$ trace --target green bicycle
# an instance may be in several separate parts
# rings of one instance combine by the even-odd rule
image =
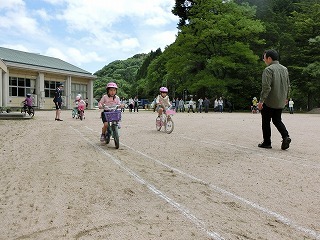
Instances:
[[[108,109],[109,110],[104,112],[106,119],[108,122],[108,132],[105,139],[106,144],[109,144],[110,142],[111,137],[113,137],[115,145],[115,148],[118,149],[120,145],[119,136],[119,129],[120,127],[119,122],[121,119],[121,110],[118,110],[118,107],[117,107],[113,109],[112,108],[108,108]]]

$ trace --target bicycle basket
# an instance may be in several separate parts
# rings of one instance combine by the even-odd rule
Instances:
[[[119,110],[114,111],[104,112],[106,119],[108,122],[115,121],[120,121],[121,119],[121,111]]]

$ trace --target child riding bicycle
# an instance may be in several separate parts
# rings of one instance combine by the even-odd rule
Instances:
[[[168,89],[165,87],[160,87],[159,92],[160,90],[160,94],[157,96],[156,101],[158,116],[161,117],[163,113],[163,111],[168,110],[166,109],[171,108],[172,104],[171,106],[170,100],[168,94]]]
[[[78,114],[78,116],[80,116],[81,121],[83,117],[84,119],[84,111],[86,104],[86,103],[82,98],[81,94],[77,94],[79,95],[76,98],[76,104],[77,108],[76,110]]]
[[[108,122],[104,113],[108,111],[108,107],[113,107],[117,105],[121,105],[119,106],[122,107],[122,105],[120,101],[120,98],[116,95],[118,87],[116,83],[112,82],[109,82],[106,87],[107,94],[102,97],[98,104],[98,105],[100,109],[104,109],[105,110],[101,112],[101,117],[103,124],[102,130],[100,138],[101,143],[102,142],[104,142],[108,136],[109,133],[108,128]]]
[[[75,99],[74,101],[75,105],[72,111],[72,116],[77,118],[78,119],[80,115],[80,114],[82,110],[84,115],[84,108],[86,103],[85,102],[82,98],[81,94],[78,94]]]
[[[31,95],[29,92],[26,96],[25,100],[23,102],[21,102],[25,105],[23,106],[25,111],[27,110],[31,110],[29,109],[31,108],[33,104],[33,99],[32,101]]]
[[[259,112],[258,107],[258,101],[256,97],[253,97],[251,109],[252,113],[258,113]]]

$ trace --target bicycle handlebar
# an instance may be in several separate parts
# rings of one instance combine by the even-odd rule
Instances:
[[[120,106],[120,105],[109,106],[103,105],[103,109],[106,110],[113,111],[117,110]]]
[[[165,110],[171,110],[172,106],[170,106],[166,108],[163,104],[159,103],[157,105],[161,107]]]

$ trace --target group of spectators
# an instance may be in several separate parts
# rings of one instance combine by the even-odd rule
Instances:
[[[122,106],[121,110],[123,113],[126,107],[130,108],[129,109],[129,112],[138,112],[139,106],[139,101],[137,96],[136,95],[133,99],[132,97],[127,100],[123,98],[120,100],[123,105],[123,108]]]
[[[188,101],[186,101],[186,102],[182,99],[177,98],[172,101],[172,104],[176,111],[177,112],[183,112],[187,111],[189,113],[191,110],[194,114],[195,112],[200,113],[204,112],[207,113],[209,112],[209,107],[211,103],[209,99],[206,96],[204,99],[200,97],[197,101],[192,98]],[[224,111],[225,107],[227,107],[229,112],[232,112],[232,107],[233,109],[232,103],[226,99],[222,97],[218,98],[213,99],[213,111],[222,113]]]

